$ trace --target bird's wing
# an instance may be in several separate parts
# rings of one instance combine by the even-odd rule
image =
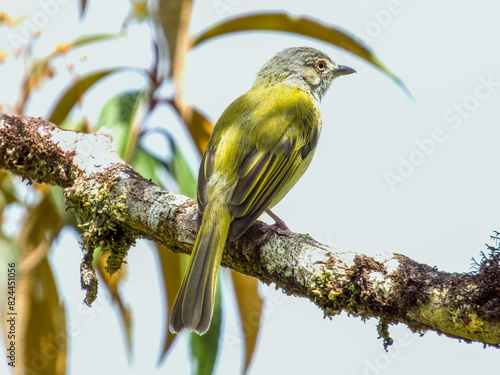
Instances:
[[[228,233],[229,239],[235,239],[242,235],[255,220],[268,208],[278,203],[301,176],[305,169],[304,161],[317,144],[320,130],[319,118],[309,96],[297,89],[281,91],[276,97],[266,97],[261,93],[247,93],[233,102],[222,115],[216,125],[200,165],[197,191],[199,216],[198,217],[198,228],[201,224],[201,219],[209,201],[216,198],[221,191],[232,191],[228,205],[230,212],[234,218]]]
[[[320,128],[314,107],[308,98],[298,100],[289,105],[293,107],[283,109],[288,112],[288,116],[277,117],[273,115],[268,121],[285,121],[285,124],[274,124],[285,130],[271,148],[265,149],[255,147],[245,155],[237,171],[237,181],[231,197],[229,208],[234,219],[230,227],[228,235],[229,239],[235,239],[242,235],[259,216],[268,208],[273,206],[280,201],[299,179],[307,166],[303,166],[304,161],[310,152],[314,150],[318,140]],[[267,121],[266,117],[261,121]],[[294,115],[290,116],[291,111]]]

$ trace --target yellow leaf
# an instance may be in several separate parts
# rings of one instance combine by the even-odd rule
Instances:
[[[240,316],[240,321],[242,325],[243,336],[245,341],[245,352],[244,373],[247,372],[251,363],[255,349],[259,332],[262,312],[263,301],[258,292],[258,280],[252,277],[246,276],[231,270]]]
[[[52,53],[52,55],[61,54],[65,54],[74,47],[74,43],[72,42],[60,42],[62,43],[58,43],[55,49]]]
[[[212,38],[230,33],[254,30],[286,32],[298,34],[320,40],[332,44],[356,55],[374,66],[383,72],[393,80],[404,90],[409,94],[401,79],[394,74],[378,59],[370,48],[359,40],[336,26],[325,24],[321,21],[306,17],[293,16],[285,13],[273,13],[269,14],[256,14],[235,18],[222,22],[215,26],[210,28],[196,37],[193,42],[194,47]]]
[[[148,2],[145,0],[132,0],[131,2],[132,8],[131,12],[134,19],[139,20],[137,21],[142,21],[148,18],[149,17]]]
[[[159,0],[158,15],[161,27],[168,43],[170,64],[170,75],[178,89],[177,97],[182,99],[182,82],[184,71],[185,58],[189,47],[188,43],[189,37],[189,28],[191,16],[192,0]]]
[[[48,121],[49,121],[57,125],[61,125],[68,115],[73,107],[81,98],[87,90],[100,80],[110,74],[119,70],[118,68],[112,68],[97,72],[92,73],[85,77],[80,77],[75,80],[67,90],[63,93],[61,98],[57,99],[56,105],[52,112],[48,117]]]
[[[121,295],[119,292],[119,286],[126,278],[126,266],[124,263],[121,268],[111,276],[104,270],[107,266],[107,260],[110,254],[111,253],[102,254],[99,251],[96,268],[99,275],[99,279],[109,291],[112,297],[113,302],[117,304],[122,320],[127,342],[128,358],[131,359],[132,357],[133,342],[132,337],[132,315],[130,307],[125,304]]]
[[[182,256],[171,252],[161,245],[156,244],[157,249],[160,260],[163,276],[163,280],[164,290],[166,294],[165,299],[167,301],[166,306],[167,312],[166,310],[167,317],[181,284],[183,275]],[[165,357],[173,342],[177,336],[171,333],[168,328],[168,319],[165,319],[165,336],[163,348],[160,354],[159,362],[161,362]]]
[[[67,344],[65,310],[60,301],[55,282],[48,260],[44,258],[32,274],[29,281],[31,281],[29,307],[24,311],[29,311],[29,317],[26,329],[26,352],[24,357],[27,359],[27,365],[29,369],[36,370],[41,367],[44,369],[39,374],[46,374],[63,375],[66,371]]]
[[[0,48],[0,63],[6,62],[5,61],[8,56],[7,52],[1,47]]]
[[[14,18],[4,11],[0,11],[0,25],[4,24],[8,27],[11,28],[15,28],[22,21],[26,18],[26,16],[22,16],[17,18]]]
[[[182,118],[188,129],[194,142],[201,156],[204,152],[207,145],[214,126],[212,122],[205,117],[202,113],[195,108],[191,106],[187,105],[183,105],[182,110],[176,102],[171,102],[174,108]]]
[[[42,375],[64,375],[66,371],[67,343],[65,312],[64,306],[61,304],[54,278],[48,261],[46,257],[38,261],[35,267],[29,271],[23,267],[23,263],[17,263],[9,262],[9,274],[15,282],[15,286],[13,290],[14,304],[7,305],[2,318],[5,343],[8,355],[14,354],[7,361],[14,361],[13,374],[20,375],[35,373]],[[51,244],[50,241],[43,241],[35,252],[46,254]]]

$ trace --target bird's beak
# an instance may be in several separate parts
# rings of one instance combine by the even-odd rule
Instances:
[[[356,73],[356,70],[348,66],[342,65],[337,65],[337,67],[332,70],[331,73],[336,76],[346,75],[354,73]]]

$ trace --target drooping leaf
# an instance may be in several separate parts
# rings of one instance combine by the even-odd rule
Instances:
[[[140,144],[137,148],[133,158],[131,164],[135,171],[145,178],[149,179],[156,184],[160,186],[160,182],[157,176],[157,172],[163,165],[162,161],[147,152]]]
[[[182,280],[184,267],[182,265],[182,256],[179,254],[175,254],[160,245],[156,244],[158,255],[160,260],[163,278],[163,286],[164,286],[167,315],[169,313],[181,284]],[[165,323],[164,328],[165,328],[163,349],[160,354],[159,362],[162,362],[165,358],[172,344],[177,336],[169,331],[168,324],[168,319],[165,319]]]
[[[173,107],[181,117],[186,125],[197,148],[201,156],[205,150],[214,127],[213,123],[209,120],[199,110],[192,106],[184,105],[182,111],[175,102],[170,102]]]
[[[78,226],[78,223],[76,217],[72,211],[68,210],[63,193],[63,189],[58,186],[49,186],[49,192],[54,210],[57,212],[62,221],[62,226],[68,225],[73,227],[76,231],[80,233],[82,232],[82,228]]]
[[[44,58],[35,59],[32,64],[28,68],[28,72],[23,80],[23,103],[20,103],[21,107],[19,109],[22,111],[29,97],[34,90],[39,90],[46,81],[50,79],[55,75],[55,71],[53,67],[53,60],[58,56],[65,54],[74,48],[79,47],[96,42],[118,37],[124,35],[122,32],[118,34],[105,34],[85,35],[73,41],[60,43],[56,46],[55,50]]]
[[[0,198],[5,204],[9,204],[18,201],[17,194],[15,187],[12,181],[12,175],[4,171],[0,171]]]
[[[233,281],[240,318],[241,327],[245,344],[244,367],[243,375],[247,372],[251,363],[255,349],[260,328],[263,301],[258,292],[258,280],[231,270],[231,274]]]
[[[79,12],[79,16],[80,20],[82,20],[86,10],[87,6],[87,0],[79,0],[79,4],[78,8]]]
[[[44,240],[48,238],[54,238],[62,227],[61,217],[59,216],[58,212],[51,199],[48,186],[43,186],[45,190],[42,199],[38,205],[27,208],[27,214],[20,231],[18,241],[22,261],[27,259],[33,253],[35,248]]]
[[[69,87],[58,101],[56,106],[48,117],[49,121],[55,124],[60,125],[68,115],[73,107],[79,100],[85,92],[101,79],[120,70],[117,68],[113,68],[93,73],[83,78],[79,78]]]
[[[174,142],[171,143],[174,153],[174,155],[171,161],[166,163],[169,165],[169,168],[180,189],[180,193],[195,200],[197,192],[196,180],[181,150]]]
[[[50,60],[51,59],[45,58],[43,59],[36,59],[31,65],[24,87],[26,97],[29,97],[30,93],[35,90],[39,90],[45,82],[49,79],[53,78],[55,72]]]
[[[79,37],[73,41],[59,43],[53,52],[49,56],[49,58],[53,58],[61,54],[66,54],[71,50],[75,48],[81,47],[86,45],[108,40],[124,36],[126,33],[121,32],[119,33],[104,33],[85,35]]]
[[[208,331],[204,335],[200,336],[195,333],[190,333],[190,342],[192,365],[192,373],[199,375],[210,375],[213,373],[218,351],[222,317],[221,298],[221,288],[220,277],[217,283],[217,289],[214,304],[214,310],[210,327]]]
[[[399,85],[402,89],[409,93],[402,80],[393,73],[377,58],[372,50],[366,45],[345,31],[339,28],[308,17],[299,17],[284,13],[273,13],[269,14],[256,14],[239,17],[224,21],[210,28],[196,37],[193,42],[193,46],[199,45],[212,38],[230,33],[248,31],[270,31],[287,32],[310,37],[332,44],[349,52],[363,59],[380,70]]]
[[[170,148],[172,155],[162,162],[156,157],[152,155],[149,156],[159,161],[167,171],[177,184],[177,192],[182,193],[182,194],[194,199],[196,196],[196,179],[184,156],[183,152],[177,144],[177,142],[169,131],[162,129],[154,129],[148,131],[150,132],[154,131],[162,135]],[[151,174],[147,176],[150,178]],[[172,190],[175,189],[168,187]]]
[[[131,360],[133,353],[132,326],[132,312],[129,306],[124,301],[119,291],[119,286],[126,278],[126,264],[123,264],[121,268],[111,276],[105,271],[110,253],[103,254],[99,251],[96,251],[94,255],[96,258],[96,268],[99,274],[99,280],[111,294],[113,303],[117,305],[125,334],[128,354],[127,357]]]
[[[18,253],[15,268],[16,279],[15,300],[15,309],[8,312],[18,313],[18,321],[16,327],[16,345],[19,350],[17,357],[19,361],[14,372],[17,375],[36,370],[42,373],[64,375],[66,367],[67,345],[65,311],[60,301],[57,288],[47,256],[53,240],[58,234],[62,226],[60,217],[55,209],[48,193],[48,189],[39,189],[43,196],[41,201],[36,205],[27,208],[26,218],[21,228],[17,241]],[[42,363],[43,372],[39,371]]]
[[[18,335],[21,336],[21,341],[17,341],[18,348],[22,351],[17,357],[23,362],[27,369],[43,374],[65,375],[66,371],[67,347],[66,319],[64,306],[60,301],[58,291],[50,265],[45,256],[34,269],[28,274],[21,276],[19,282],[19,289],[27,291],[27,295],[20,295],[18,308],[22,314],[19,318]],[[24,304],[20,299],[28,299]],[[45,246],[51,246],[48,241]],[[22,322],[21,316],[26,322]]]
[[[184,70],[185,57],[189,48],[188,43],[192,4],[192,0],[160,0],[158,6],[158,14],[161,28],[166,38],[169,50],[170,70],[170,75],[176,85],[178,90],[182,91],[182,78]],[[181,93],[179,97],[183,95]]]
[[[140,91],[130,91],[132,92],[121,93],[107,101],[101,111],[97,126],[99,129],[103,126],[112,131],[113,137],[113,144],[117,152],[122,159],[124,158],[129,139],[133,116],[135,111],[140,93]]]

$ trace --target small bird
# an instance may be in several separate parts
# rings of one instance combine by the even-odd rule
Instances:
[[[216,123],[200,165],[197,189],[198,211],[198,233],[189,264],[170,314],[170,329],[174,334],[186,329],[203,335],[208,329],[211,322],[219,266],[226,241],[238,239],[264,212],[278,203],[304,174],[312,159],[322,127],[319,103],[333,80],[339,76],[355,73],[355,69],[334,63],[327,55],[316,49],[308,47],[286,48],[270,59],[259,71],[252,88],[229,105]]]

